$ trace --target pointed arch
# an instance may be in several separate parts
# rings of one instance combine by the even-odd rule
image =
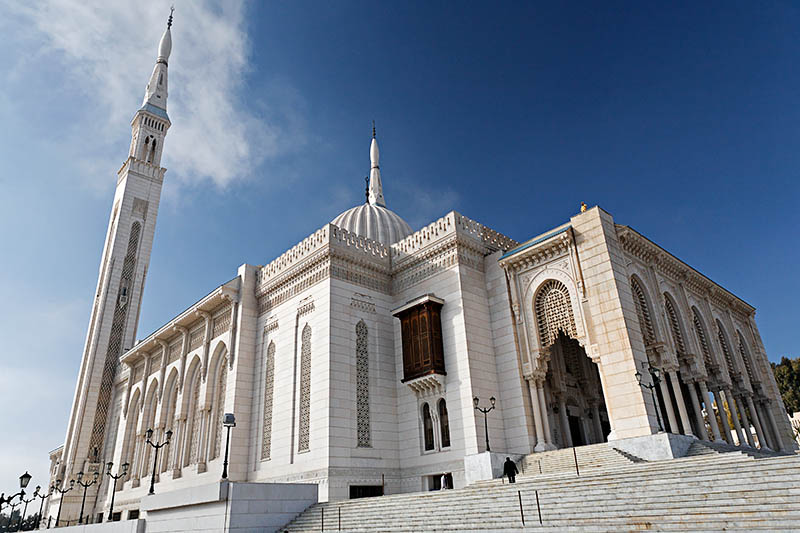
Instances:
[[[211,459],[215,459],[220,456],[222,429],[222,424],[225,411],[225,403],[227,388],[228,372],[227,353],[219,358],[215,373],[214,388],[214,397],[212,403],[211,429],[213,446],[211,455]]]
[[[753,388],[760,383],[758,377],[754,374],[752,364],[751,353],[741,331],[737,330],[738,344],[738,349],[744,365],[750,383]]]
[[[127,463],[131,465],[130,472],[134,473],[134,460],[136,444],[136,431],[138,424],[140,413],[139,405],[141,396],[140,389],[137,388],[133,393],[129,403],[128,414],[126,425],[122,455],[123,463]]]
[[[722,324],[718,318],[715,322],[716,322],[717,335],[723,354],[728,372],[732,381],[739,375],[738,368],[733,359],[733,355],[730,348],[730,345],[727,334]]]
[[[433,422],[429,404],[426,401],[422,406],[423,441],[425,451],[429,451],[434,450],[434,439]]]
[[[638,277],[634,275],[630,278],[631,288],[636,306],[637,315],[645,347],[652,345],[656,342],[656,337],[652,319],[651,309],[648,298],[644,289],[644,285]]]
[[[142,430],[155,429],[156,414],[158,402],[157,385],[157,380],[153,379],[148,388],[142,416]],[[152,447],[146,444],[146,437],[143,433],[139,438],[138,446],[142,447],[143,453],[141,454],[142,460],[140,467],[142,477],[150,476],[153,466],[150,460],[152,452]]]
[[[188,386],[184,390],[186,410],[186,448],[184,454],[183,466],[197,463],[200,455],[200,435],[202,423],[202,413],[200,410],[201,368],[198,360],[193,366],[189,375]]]
[[[561,281],[550,279],[540,285],[534,296],[534,307],[537,323],[540,343],[541,347],[548,347],[554,343],[560,330],[574,338],[577,338],[577,333],[574,315],[568,289]]]
[[[438,409],[440,426],[441,440],[441,444],[442,448],[449,447],[450,445],[450,438],[449,417],[446,402],[444,398],[441,398],[438,403]]]
[[[166,472],[168,468],[174,467],[174,459],[175,451],[178,447],[175,443],[180,441],[177,431],[177,426],[175,423],[175,418],[177,410],[179,372],[173,367],[167,380],[164,394],[162,398],[162,406],[160,422],[165,431],[173,430],[173,437],[169,444],[164,448],[161,463],[161,472]]]
[[[679,360],[685,358],[687,354],[686,350],[683,332],[683,325],[678,312],[676,303],[670,294],[666,292],[664,294],[664,304],[675,349]]]
[[[694,328],[698,339],[706,368],[707,372],[711,372],[715,366],[710,349],[707,332],[704,322],[697,308],[693,306],[692,309],[692,316]]]
[[[356,381],[357,439],[357,447],[371,447],[370,409],[369,402],[369,363],[368,340],[368,329],[364,320],[360,320],[356,325],[355,329],[356,333],[356,371],[357,377]]]
[[[300,383],[299,433],[298,446],[298,452],[310,451],[310,396],[311,374],[311,327],[307,323],[302,330],[301,341]]]
[[[266,351],[265,362],[265,372],[264,407],[262,433],[262,441],[261,460],[271,459],[271,445],[273,406],[274,382],[274,371],[276,347],[274,341],[270,341]]]

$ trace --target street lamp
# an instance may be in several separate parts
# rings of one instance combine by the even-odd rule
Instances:
[[[24,520],[27,510],[28,504],[36,499],[40,490],[40,486],[37,486],[31,498],[26,500],[24,497],[21,497],[21,502],[25,502],[24,503],[23,511],[18,521],[17,528],[16,530],[19,531],[21,529],[23,520]]]
[[[146,432],[146,443],[153,447],[155,450],[153,468],[149,493],[150,495],[154,494],[154,487],[157,465],[158,453],[161,448],[169,444],[172,435],[172,431],[168,430],[165,435],[167,439],[163,442],[154,443],[151,439],[153,434],[153,429],[148,429]]]
[[[0,495],[0,510],[3,505],[9,504],[10,506],[12,500],[17,497],[20,497],[20,501],[25,495],[25,489],[28,485],[32,477],[27,471],[20,477],[20,486],[21,490],[17,493],[7,498],[5,497],[4,493]]]
[[[70,480],[69,484],[69,488],[65,489],[61,489],[62,480],[57,479],[55,483],[55,491],[60,493],[61,497],[59,501],[59,507],[56,520],[56,527],[58,527],[60,518],[60,514],[63,507],[63,503],[64,495],[68,492],[74,488],[75,481],[74,479]]]
[[[82,524],[85,503],[86,493],[88,488],[97,482],[99,476],[99,472],[94,472],[92,481],[86,483],[82,482],[83,473],[82,471],[77,473],[77,483],[84,488],[81,509],[78,522],[80,524]]]
[[[126,476],[127,476],[128,472],[129,463],[125,462],[122,466],[122,471],[116,475],[112,475],[113,462],[108,462],[106,475],[113,479],[112,496],[111,505],[108,517],[108,521],[113,521],[113,512],[114,502],[116,490],[116,484],[117,480]]]
[[[642,387],[650,390],[656,412],[657,420],[659,427],[659,433],[664,431],[660,417],[659,408],[654,390],[660,383],[660,370],[648,364],[648,370],[651,376],[652,382],[651,384],[642,383],[642,374],[638,370],[635,374],[637,381],[640,385]]]
[[[34,494],[41,500],[40,507],[36,523],[35,529],[39,529],[39,527],[42,515],[43,509],[44,500],[48,498],[52,494],[53,488],[52,485],[47,492],[43,494]],[[37,492],[39,492],[40,487],[37,486]]]
[[[484,414],[485,435],[486,443],[486,451],[490,451],[489,439],[488,434],[488,428],[487,413],[494,409],[496,401],[495,397],[490,397],[491,407],[485,408],[479,407],[479,399],[477,396],[473,398],[474,408],[480,412]]]
[[[227,430],[226,443],[224,459],[223,466],[222,479],[227,479],[228,475],[228,458],[229,448],[230,432],[231,428],[236,426],[235,417],[233,413],[225,413],[223,419],[223,425]]]

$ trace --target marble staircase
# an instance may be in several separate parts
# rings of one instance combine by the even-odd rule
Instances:
[[[479,482],[462,489],[388,496],[318,504],[310,508],[281,530],[288,532],[338,531],[353,533],[392,532],[471,532],[492,533],[537,530],[585,532],[655,531],[800,531],[800,456],[753,457],[740,451],[727,452],[699,443],[692,455],[668,461],[646,462],[625,456],[607,445],[588,446],[575,449],[581,474],[575,475],[573,449],[533,454],[519,462],[526,468],[513,485],[499,479]],[[537,510],[537,495],[542,518],[540,526]],[[538,461],[542,461],[542,475],[538,470]],[[524,526],[519,507],[524,511]]]

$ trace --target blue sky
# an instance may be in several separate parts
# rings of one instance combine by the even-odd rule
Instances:
[[[800,8],[794,3],[646,3],[328,2],[178,2],[176,6],[170,74],[169,112],[173,122],[162,163],[168,170],[141,314],[139,337],[147,335],[213,287],[233,277],[240,263],[265,264],[344,210],[362,201],[372,119],[377,120],[386,202],[416,229],[454,209],[520,241],[567,221],[582,201],[600,206],[756,307],[758,323],[771,360],[798,354],[793,335],[800,317],[796,307],[800,184],[800,108],[797,104]],[[11,489],[20,469],[29,468],[36,482],[45,482],[47,451],[61,445],[77,374],[117,170],[128,152],[130,118],[141,103],[170,2],[106,3],[98,1],[44,0],[31,6],[0,0],[1,70],[5,87],[0,96],[0,185],[3,260],[0,264],[0,333],[5,342],[0,354],[0,426],[20,432],[0,444],[0,488]]]

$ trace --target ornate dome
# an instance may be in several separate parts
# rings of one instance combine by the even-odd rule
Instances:
[[[386,207],[366,203],[347,210],[336,217],[331,223],[342,229],[379,242],[388,246],[412,234],[412,228],[398,215]]]
[[[332,220],[331,224],[353,233],[376,241],[388,246],[412,234],[412,228],[398,215],[386,207],[378,162],[379,158],[378,146],[373,127],[373,136],[370,149],[371,169],[366,203],[352,208],[342,213]]]

